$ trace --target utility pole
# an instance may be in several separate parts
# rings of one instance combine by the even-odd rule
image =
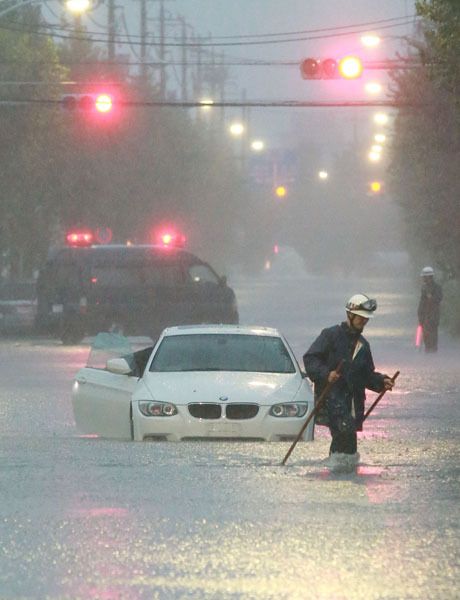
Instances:
[[[115,0],[108,0],[108,23],[107,27],[108,31],[108,60],[112,63],[115,59]]]
[[[164,0],[160,0],[160,38],[159,59],[161,64],[160,67],[160,98],[165,101],[166,98],[166,76],[165,53],[165,19]]]
[[[201,44],[201,36],[196,36],[193,41],[195,45],[196,59],[196,74],[195,74],[193,90],[195,100],[199,100],[201,98],[203,91],[202,89],[203,85],[203,73],[202,58],[203,50]]]
[[[140,74],[141,76],[141,80],[144,84],[147,80],[147,67],[146,63],[147,55],[147,47],[146,43],[147,39],[147,0],[141,0],[140,15],[140,52],[141,70]]]
[[[186,44],[187,40],[186,23],[184,18],[180,17],[178,18],[182,24],[182,34],[181,39],[182,47],[182,51],[181,88],[181,93],[182,101],[185,102],[188,100],[187,79],[187,51]]]

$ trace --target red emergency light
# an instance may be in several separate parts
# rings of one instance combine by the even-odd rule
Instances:
[[[94,235],[92,231],[88,230],[76,230],[70,231],[66,234],[66,241],[67,245],[74,247],[84,247],[92,245],[94,241]]]
[[[182,234],[178,233],[173,230],[163,230],[156,235],[156,243],[166,248],[183,248],[186,241],[186,237]]]

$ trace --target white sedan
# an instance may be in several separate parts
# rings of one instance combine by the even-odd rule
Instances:
[[[98,365],[84,367],[77,372],[73,385],[72,400],[76,425],[82,433],[99,435],[106,438],[143,440],[156,439],[173,441],[198,438],[241,438],[274,441],[294,439],[313,408],[313,397],[310,383],[305,377],[285,339],[277,330],[271,328],[230,325],[196,325],[172,327],[164,330],[155,346],[131,353],[126,340],[117,351],[99,340],[112,334],[98,334],[90,356],[97,354],[97,349],[112,353],[112,357]],[[303,433],[303,440],[313,440],[313,421]]]

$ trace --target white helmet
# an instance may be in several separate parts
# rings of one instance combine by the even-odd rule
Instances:
[[[347,301],[346,308],[347,312],[366,318],[373,318],[373,312],[377,309],[377,304],[376,300],[370,298],[363,294],[355,294]]]
[[[429,277],[434,275],[434,271],[432,267],[428,266],[427,266],[423,268],[420,274],[420,276],[425,277]]]

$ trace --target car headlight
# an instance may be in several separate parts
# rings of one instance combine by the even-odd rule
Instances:
[[[145,416],[150,417],[167,417],[175,415],[178,413],[177,407],[173,403],[168,403],[152,401],[139,401],[139,404],[138,404],[140,412]]]
[[[276,404],[271,407],[269,413],[271,416],[278,417],[301,417],[305,415],[307,411],[308,407],[308,403],[283,403],[281,404]]]

